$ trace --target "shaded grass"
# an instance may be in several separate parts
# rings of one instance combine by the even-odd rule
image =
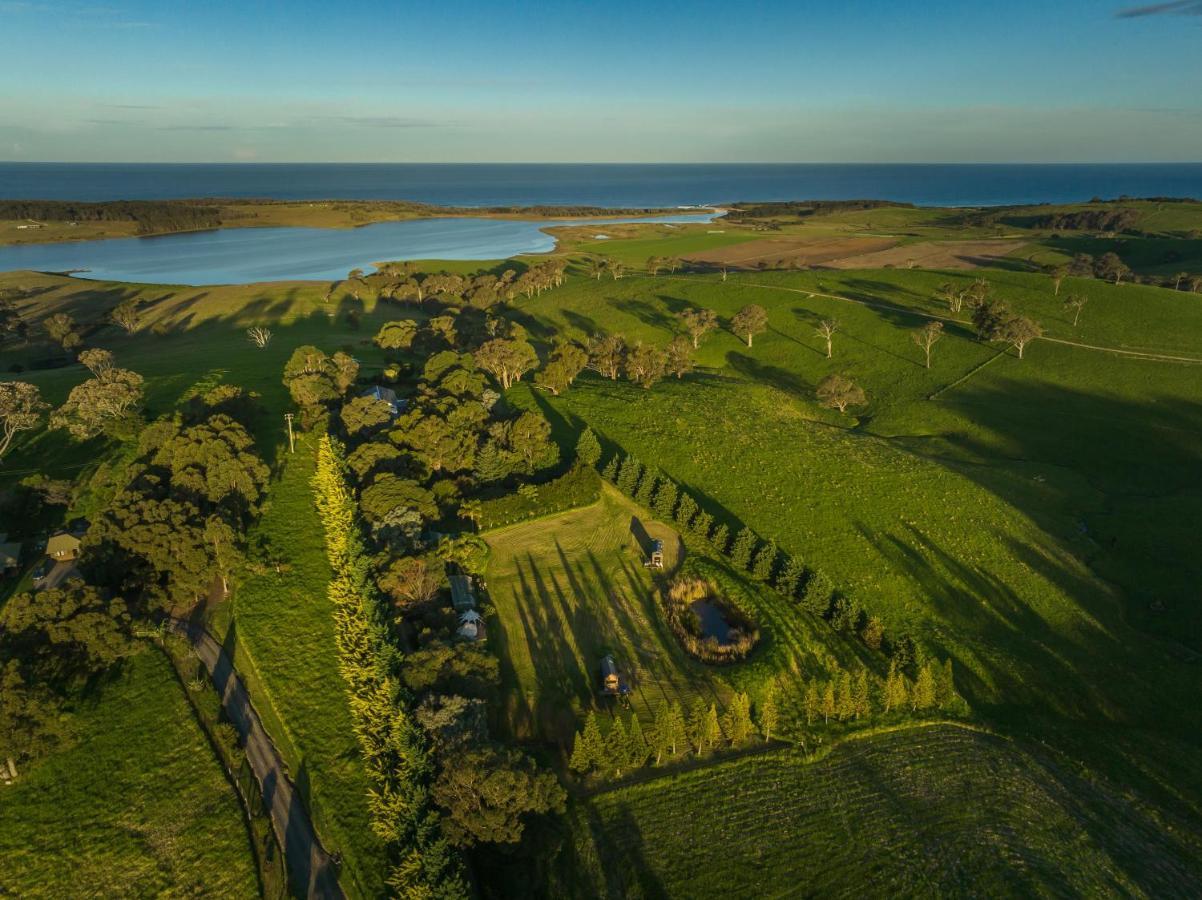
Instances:
[[[164,655],[150,648],[130,660],[119,677],[104,686],[94,704],[84,704],[78,716],[78,742],[31,769],[14,785],[0,788],[0,892],[17,896],[254,896],[259,892],[254,860],[237,801],[189,707]]]

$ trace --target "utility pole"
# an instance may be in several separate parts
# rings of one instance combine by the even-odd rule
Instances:
[[[290,453],[295,453],[294,438],[292,424],[294,416],[290,411],[284,415],[287,423],[290,449]]]

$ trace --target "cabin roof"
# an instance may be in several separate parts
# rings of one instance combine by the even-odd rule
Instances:
[[[64,532],[60,532],[50,537],[46,547],[46,553],[51,556],[78,551],[81,545],[80,539],[74,535]]]

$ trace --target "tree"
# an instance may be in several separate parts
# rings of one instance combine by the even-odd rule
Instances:
[[[1058,296],[1063,280],[1068,274],[1068,267],[1062,264],[1053,267],[1049,273],[1051,279],[1054,287],[1054,296]]]
[[[764,332],[767,328],[768,317],[766,310],[761,306],[753,304],[745,306],[736,313],[731,321],[731,329],[736,335],[745,339],[748,347],[751,349],[754,335]]]
[[[666,371],[679,379],[693,370],[694,365],[692,347],[688,339],[681,335],[676,335],[668,345],[666,349]]]
[[[707,333],[717,327],[718,323],[717,317],[714,311],[708,308],[686,308],[677,315],[691,339],[693,348],[697,350],[701,338]]]
[[[974,306],[972,317],[973,324],[980,340],[996,340],[1002,327],[1012,316],[1008,305],[1003,300],[995,298],[989,298]]]
[[[788,556],[778,574],[774,585],[777,591],[789,598],[795,598],[802,579],[805,573],[805,566],[800,560],[794,557]]]
[[[1071,311],[1073,315],[1072,325],[1076,328],[1082,310],[1088,301],[1088,296],[1080,294],[1071,294],[1066,297],[1063,305],[1066,311]]]
[[[406,350],[411,348],[418,332],[417,322],[410,319],[397,319],[386,322],[379,330],[373,339],[376,346],[386,350]]]
[[[72,389],[67,400],[51,417],[51,427],[65,429],[77,440],[86,440],[106,431],[118,435],[128,431],[142,403],[144,380],[138,373],[113,367]]]
[[[271,342],[273,335],[270,329],[260,326],[254,326],[247,329],[247,340],[259,349],[265,349]]]
[[[663,257],[657,256],[651,256],[646,263],[646,269],[649,274],[654,277],[658,275],[666,266],[666,261]]]
[[[924,350],[926,368],[931,368],[931,351],[933,346],[943,335],[943,323],[938,321],[930,321],[910,334],[917,346]]]
[[[591,429],[586,427],[576,444],[576,460],[583,465],[594,469],[601,456],[601,446],[595,434]]]
[[[648,742],[644,735],[638,716],[636,714],[631,716],[631,723],[627,733],[627,764],[632,768],[640,768],[646,763],[650,750]]]
[[[589,358],[588,367],[596,371],[603,376],[612,380],[616,380],[621,370],[626,351],[624,339],[619,335],[608,335],[601,337],[597,337],[590,341],[588,350]]]
[[[557,345],[543,368],[535,377],[536,384],[557,396],[570,387],[588,362],[588,353],[576,344],[563,342]]]
[[[852,719],[855,714],[855,700],[850,672],[843,670],[840,675],[836,692],[837,700],[838,717],[840,721],[846,721]]]
[[[630,768],[629,761],[630,749],[627,731],[620,717],[616,717],[605,740],[605,757],[609,767],[614,773],[616,778],[620,778],[624,770]]]
[[[756,553],[751,570],[752,576],[761,581],[770,583],[779,552],[775,540],[769,540]]]
[[[1189,272],[1177,272],[1174,276],[1174,290],[1180,290],[1181,283],[1189,277]]]
[[[688,740],[684,712],[679,702],[673,701],[667,708],[664,718],[664,740],[671,756],[675,756]]]
[[[802,599],[802,605],[807,611],[816,616],[823,616],[830,607],[834,586],[828,577],[821,570],[812,570],[805,586]]]
[[[728,526],[724,523],[720,523],[713,531],[709,538],[711,544],[719,554],[726,554],[729,547],[729,531]]]
[[[849,378],[840,374],[832,374],[823,378],[816,387],[816,397],[824,408],[837,409],[841,413],[845,413],[849,406],[859,406],[865,404],[867,400],[864,391]]]
[[[674,514],[678,496],[677,486],[670,480],[664,477],[660,482],[653,501],[653,508],[657,516],[666,523],[674,520]]]
[[[758,708],[760,729],[763,734],[765,741],[771,741],[772,735],[776,730],[779,723],[779,710],[776,697],[775,683],[770,681],[765,689]]]
[[[738,534],[730,554],[730,559],[735,568],[741,571],[748,571],[756,547],[759,540],[749,527],[744,527]]]
[[[649,735],[648,742],[650,752],[654,757],[654,765],[660,765],[664,754],[674,752],[671,730],[671,708],[669,704],[661,704],[656,711],[656,718]]]
[[[945,282],[940,284],[936,292],[936,297],[946,303],[950,312],[954,313],[958,313],[961,309],[966,292],[958,287],[954,282]]]
[[[695,500],[688,494],[682,492],[675,513],[675,522],[683,529],[688,529],[695,516],[698,514],[699,507]]]
[[[141,316],[139,309],[140,301],[134,297],[120,302],[109,314],[110,321],[122,328],[131,335],[137,330]]]
[[[86,367],[95,376],[99,377],[115,367],[115,357],[109,350],[94,348],[82,351],[78,356],[78,361]]]
[[[587,761],[588,767],[604,768],[606,757],[606,747],[598,723],[595,710],[590,710],[581,736],[583,741],[578,747],[582,759]],[[576,771],[587,771],[587,769]]]
[[[912,705],[915,710],[928,710],[936,705],[936,684],[930,663],[922,666],[915,684],[912,697]]]
[[[41,399],[39,389],[34,385],[22,382],[0,382],[0,462],[10,449],[17,434],[34,429],[42,422],[49,405]]]
[[[607,261],[601,257],[592,256],[585,259],[585,264],[586,270],[590,277],[600,280],[607,267]]]
[[[1037,323],[1027,317],[1017,316],[1008,320],[1002,327],[998,335],[999,339],[1004,340],[1017,349],[1019,359],[1023,359],[1024,346],[1042,335],[1042,329]]]
[[[622,493],[632,498],[637,490],[638,483],[643,471],[643,465],[635,458],[627,453],[617,474],[616,486]]]
[[[444,584],[444,568],[441,563],[434,562],[418,556],[395,557],[380,574],[378,580],[379,588],[386,593],[403,613],[432,602]]]
[[[822,320],[816,327],[816,332],[819,337],[825,339],[826,349],[826,356],[828,359],[832,358],[833,346],[833,336],[838,330],[838,323],[834,320]]]
[[[817,679],[810,679],[807,685],[804,697],[804,708],[807,725],[812,725],[815,719],[819,714],[821,706],[821,699]]]
[[[754,732],[754,726],[751,715],[750,698],[746,693],[739,693],[733,699],[726,712],[726,731],[732,746],[739,746],[746,742]]]
[[[857,720],[869,717],[871,713],[871,695],[867,669],[861,667],[856,677],[853,689],[854,707],[854,716]]]
[[[473,354],[477,365],[497,378],[503,390],[520,380],[524,373],[537,365],[538,359],[533,347],[525,340],[512,340],[500,338],[486,342]]]
[[[562,813],[565,808],[566,794],[551,772],[539,771],[533,760],[516,750],[494,744],[457,753],[445,763],[431,790],[431,799],[447,813],[441,819],[442,832],[451,843],[460,847],[468,847],[478,843],[516,844],[520,841],[524,830],[523,818],[529,814]]]
[[[582,775],[586,774],[592,768],[592,762],[585,747],[585,742],[581,732],[577,730],[573,743],[573,747],[569,761],[569,769]]]
[[[907,705],[909,694],[906,680],[895,660],[891,664],[886,678],[884,694],[884,709],[886,713],[902,709]]]
[[[836,704],[836,691],[834,679],[827,681],[824,688],[821,701],[821,714],[823,715],[824,723],[829,723],[830,718],[836,715],[838,708]]]
[[[376,431],[392,421],[392,412],[389,404],[371,396],[357,397],[344,404],[339,416],[347,433],[351,438],[361,438]]]
[[[876,616],[868,616],[860,630],[860,636],[865,645],[873,650],[879,650],[882,645],[884,637],[884,629],[883,624],[880,618]]]
[[[954,679],[952,660],[948,657],[936,672],[936,689],[938,706],[943,709],[948,709],[956,705],[959,699]]]
[[[663,351],[651,345],[638,342],[630,349],[626,356],[625,365],[627,377],[632,381],[646,389],[650,388],[664,376],[667,360]]]
[[[661,477],[657,471],[648,468],[644,475],[639,483],[638,488],[634,497],[635,501],[646,508],[651,508],[657,485]]]
[[[1097,271],[1100,276],[1108,280],[1113,279],[1113,283],[1118,286],[1124,277],[1131,276],[1131,270],[1118,255],[1112,252],[1108,252],[1099,259],[1097,266]]]

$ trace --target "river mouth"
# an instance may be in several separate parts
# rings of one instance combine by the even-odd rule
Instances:
[[[497,260],[554,251],[557,239],[545,229],[568,226],[606,226],[639,222],[666,224],[708,223],[721,213],[713,211],[640,218],[597,218],[566,220],[517,220],[468,217],[423,218],[370,224],[351,229],[325,229],[294,227],[230,228],[156,236],[0,247],[0,271],[25,270],[74,274],[92,280],[195,286],[305,280],[330,281],[344,278],[351,269],[372,270],[376,262],[411,260]]]

